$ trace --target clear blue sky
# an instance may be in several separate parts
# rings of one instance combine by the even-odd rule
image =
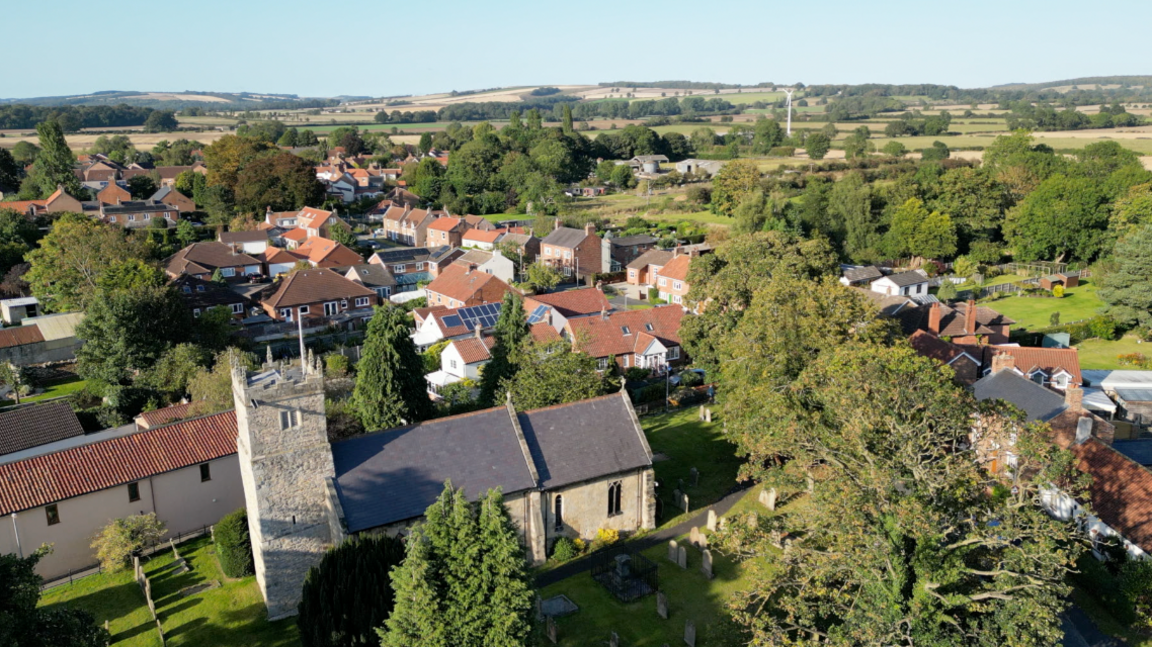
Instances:
[[[521,85],[680,79],[744,83],[926,83],[978,87],[1011,82],[1037,82],[1085,76],[1152,73],[1145,46],[1152,5],[1148,0],[1116,0],[1098,5],[1064,0],[974,0],[966,2],[825,0],[821,2],[761,0],[663,0],[644,2],[586,0],[575,4],[520,0],[364,1],[339,3],[245,0],[120,0],[111,4],[86,0],[11,1],[3,4],[4,39],[0,43],[0,98],[76,94],[102,90],[196,90],[294,93],[303,96],[367,95],[382,96]]]

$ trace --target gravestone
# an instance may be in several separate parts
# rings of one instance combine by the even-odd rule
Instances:
[[[712,422],[712,412],[710,408],[706,408],[708,409],[705,409],[705,422],[710,423]]]
[[[759,496],[759,502],[764,506],[770,510],[775,510],[777,498],[777,492],[775,488],[767,488],[762,490]]]
[[[698,420],[702,421],[705,420],[705,407],[704,405],[700,405],[699,409]]]
[[[684,633],[684,643],[690,647],[695,647],[696,641],[696,629],[694,623],[690,621],[686,621]]]
[[[667,597],[663,592],[657,592],[656,602],[657,612],[660,617],[667,620],[669,616]]]
[[[553,618],[548,617],[546,623],[547,634],[550,641],[554,644],[558,644],[558,633],[557,626]]]
[[[685,513],[689,512],[689,498],[687,494],[681,494],[679,503]]]
[[[754,512],[748,515],[747,520],[747,526],[750,528],[756,528],[758,525],[758,514]]]
[[[617,632],[611,632],[610,636],[609,645],[611,647],[619,647],[619,638]]]
[[[710,550],[706,549],[703,550],[702,567],[702,571],[708,579],[713,579],[714,575],[713,572],[713,559]]]
[[[675,506],[679,506],[682,495],[682,489],[683,485],[682,480],[680,481],[681,488],[674,489],[672,496],[673,496],[673,503]]]
[[[707,512],[707,521],[706,525],[707,529],[711,532],[715,532],[717,529],[717,524],[718,520],[714,509],[710,508]]]
[[[669,540],[668,545],[668,560],[674,563],[677,563],[678,547],[676,540]]]
[[[699,548],[699,530],[697,526],[693,526],[690,531],[689,536],[689,544],[695,547]]]
[[[542,609],[542,600],[538,594],[535,599],[535,606],[536,620],[539,621],[544,619],[544,615]]]
[[[690,470],[690,474],[692,481],[692,486],[698,486],[699,482],[699,472],[697,468],[693,467]]]
[[[687,569],[687,554],[686,547],[681,546],[678,548],[677,559],[677,564],[683,569]]]
[[[720,517],[718,525],[719,530],[723,530],[726,528],[727,522],[727,518],[726,516],[724,517]]]

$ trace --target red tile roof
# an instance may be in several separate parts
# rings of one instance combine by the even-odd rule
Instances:
[[[25,201],[10,201],[0,202],[0,209],[12,209],[24,213],[28,211],[30,207],[46,207],[46,200],[27,200]]]
[[[462,225],[462,220],[458,218],[448,217],[441,218],[438,218],[431,223],[428,227],[429,230],[445,231],[449,232],[455,230]]]
[[[274,247],[268,247],[262,255],[264,262],[271,264],[294,264],[299,258],[282,249]]]
[[[0,515],[5,515],[139,480],[151,476],[210,461],[236,453],[237,426],[234,412],[228,411],[150,430],[0,465]]]
[[[472,229],[463,234],[462,241],[486,243],[494,243],[498,238],[506,233],[507,229],[499,229],[484,231],[477,229]]]
[[[282,236],[283,238],[294,241],[298,243],[305,241],[309,236],[308,232],[304,229],[298,228],[285,232]]]
[[[646,309],[611,313],[604,317],[596,316],[570,319],[566,325],[570,338],[576,340],[578,349],[595,357],[603,357],[643,352],[653,337],[660,340],[665,346],[677,346],[681,344],[678,332],[684,313],[682,306],[669,305]],[[628,333],[623,332],[626,326]]]
[[[505,292],[511,289],[508,285],[494,275],[479,271],[470,271],[465,267],[458,265],[450,265],[441,272],[425,289],[430,292],[438,293],[450,299],[466,303],[479,293],[489,302],[495,302],[500,300]]]
[[[325,225],[326,221],[334,214],[332,212],[309,207],[305,207],[298,212],[298,226],[303,227],[317,229]]]
[[[154,428],[189,417],[190,411],[195,403],[184,403],[170,406],[142,413],[137,417],[145,424],[140,425],[145,428]]]
[[[690,263],[692,257],[686,254],[682,254],[673,258],[664,265],[658,272],[660,276],[675,280],[686,281]]]
[[[546,343],[556,341],[562,339],[559,333],[549,323],[541,322],[530,326],[530,332],[534,340],[539,343]]]
[[[340,267],[360,264],[364,262],[359,254],[338,242],[320,237],[311,237],[298,247],[294,252],[304,256],[319,267]]]
[[[1014,367],[1026,375],[1038,367],[1050,378],[1054,377],[1062,369],[1071,374],[1073,383],[1078,384],[1083,384],[1077,349],[1073,348],[1064,349],[1048,348],[1004,346],[984,346],[984,365],[990,368],[992,355],[996,352],[1004,352],[1014,357]]]
[[[961,355],[965,354],[965,350],[959,346],[943,340],[929,332],[922,330],[918,330],[908,339],[911,345],[916,352],[922,356],[948,364]],[[980,364],[981,360],[979,353],[969,355],[974,363]]]
[[[527,312],[531,312],[540,305],[547,305],[553,307],[562,315],[566,317],[587,315],[613,309],[602,290],[595,288],[578,289],[526,297],[524,307]]]
[[[466,339],[455,340],[451,343],[456,349],[465,364],[472,364],[480,362],[487,361],[492,358],[489,351],[495,344],[495,338],[492,336],[486,336],[481,340],[473,336]]]

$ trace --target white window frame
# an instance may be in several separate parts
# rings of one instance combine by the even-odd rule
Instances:
[[[363,307],[369,304],[369,297],[357,297],[355,301],[355,307]]]
[[[567,250],[565,250],[564,255],[564,259],[566,260],[570,260],[571,258],[571,252]]]
[[[422,271],[424,268],[424,264],[423,262],[419,262],[415,264],[415,267],[416,271]]]
[[[681,304],[682,300],[682,299],[681,295],[672,295],[672,299],[673,303],[677,304]]]
[[[458,368],[457,362],[455,359],[451,359],[450,361],[449,359],[450,368],[454,370]]]
[[[293,312],[291,308],[281,308],[279,312],[280,316],[286,321],[293,322]]]
[[[325,302],[323,306],[324,316],[333,316],[339,313],[340,310],[338,302],[332,301],[334,302]]]
[[[678,360],[680,357],[680,346],[672,346],[667,349],[666,356],[666,360]]]
[[[603,371],[608,369],[608,357],[602,357],[597,359],[597,370]]]
[[[673,289],[677,290],[681,290],[682,288],[682,283],[678,281],[674,281],[673,285]]]
[[[403,265],[394,265],[393,270],[394,273],[403,273],[407,270],[405,270],[406,265],[401,264]]]
[[[658,285],[662,287],[666,286],[666,278],[662,277],[658,279]]]
[[[231,308],[232,314],[244,314],[244,303],[235,303],[231,304]]]
[[[305,315],[310,313],[310,307],[308,306],[301,306],[297,308],[298,313],[302,315]]]
[[[545,250],[545,256],[552,256],[552,250],[550,247],[546,247]]]
[[[228,267],[226,268],[221,268],[222,276],[229,278],[234,277],[236,273],[234,268]]]

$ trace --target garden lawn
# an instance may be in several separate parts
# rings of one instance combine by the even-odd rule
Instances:
[[[45,384],[43,392],[27,397],[22,397],[20,403],[22,404],[50,399],[65,396],[81,390],[85,387],[86,381],[76,377],[48,382]],[[15,405],[15,401],[11,399],[0,399],[0,407]]]
[[[1070,323],[1096,316],[1103,304],[1096,295],[1094,286],[1091,281],[1082,281],[1080,285],[1067,291],[1063,298],[1055,298],[1014,296],[986,301],[981,303],[1017,321],[1013,328],[1029,330],[1036,330],[1049,327],[1051,315],[1056,312],[1060,312],[1060,324]]]
[[[691,512],[705,509],[728,493],[736,484],[737,472],[743,461],[736,454],[736,447],[723,437],[718,408],[713,409],[713,423],[698,421],[698,405],[677,412],[648,416],[640,419],[653,453],[668,458],[655,462],[654,468],[658,486],[658,494],[663,502],[664,515],[659,519],[660,527],[669,527],[687,519],[688,515],[681,513],[674,516],[672,491],[677,488],[679,479],[683,478]],[[699,485],[692,486],[690,473],[693,466],[700,471]]]
[[[1086,340],[1077,345],[1080,365],[1082,369],[1133,369],[1133,366],[1121,366],[1116,358],[1120,355],[1135,353],[1141,353],[1147,356],[1152,355],[1152,344],[1140,343],[1138,338],[1134,336],[1127,336],[1122,339],[1111,341],[1096,339]]]
[[[177,546],[190,567],[190,571],[179,575],[174,571],[171,551],[163,551],[145,564],[145,570],[152,583],[153,598],[170,647],[214,647],[220,645],[232,645],[246,647],[299,647],[298,633],[293,618],[270,623],[266,619],[266,608],[253,576],[227,581],[220,570],[211,539],[204,537]],[[159,639],[139,588],[132,579],[130,570],[112,575],[106,574],[91,576],[74,585],[53,589],[45,596],[44,603],[74,604],[93,611],[99,621],[112,619],[113,647],[144,647],[159,644]],[[219,582],[217,587],[193,593],[185,589]]]

